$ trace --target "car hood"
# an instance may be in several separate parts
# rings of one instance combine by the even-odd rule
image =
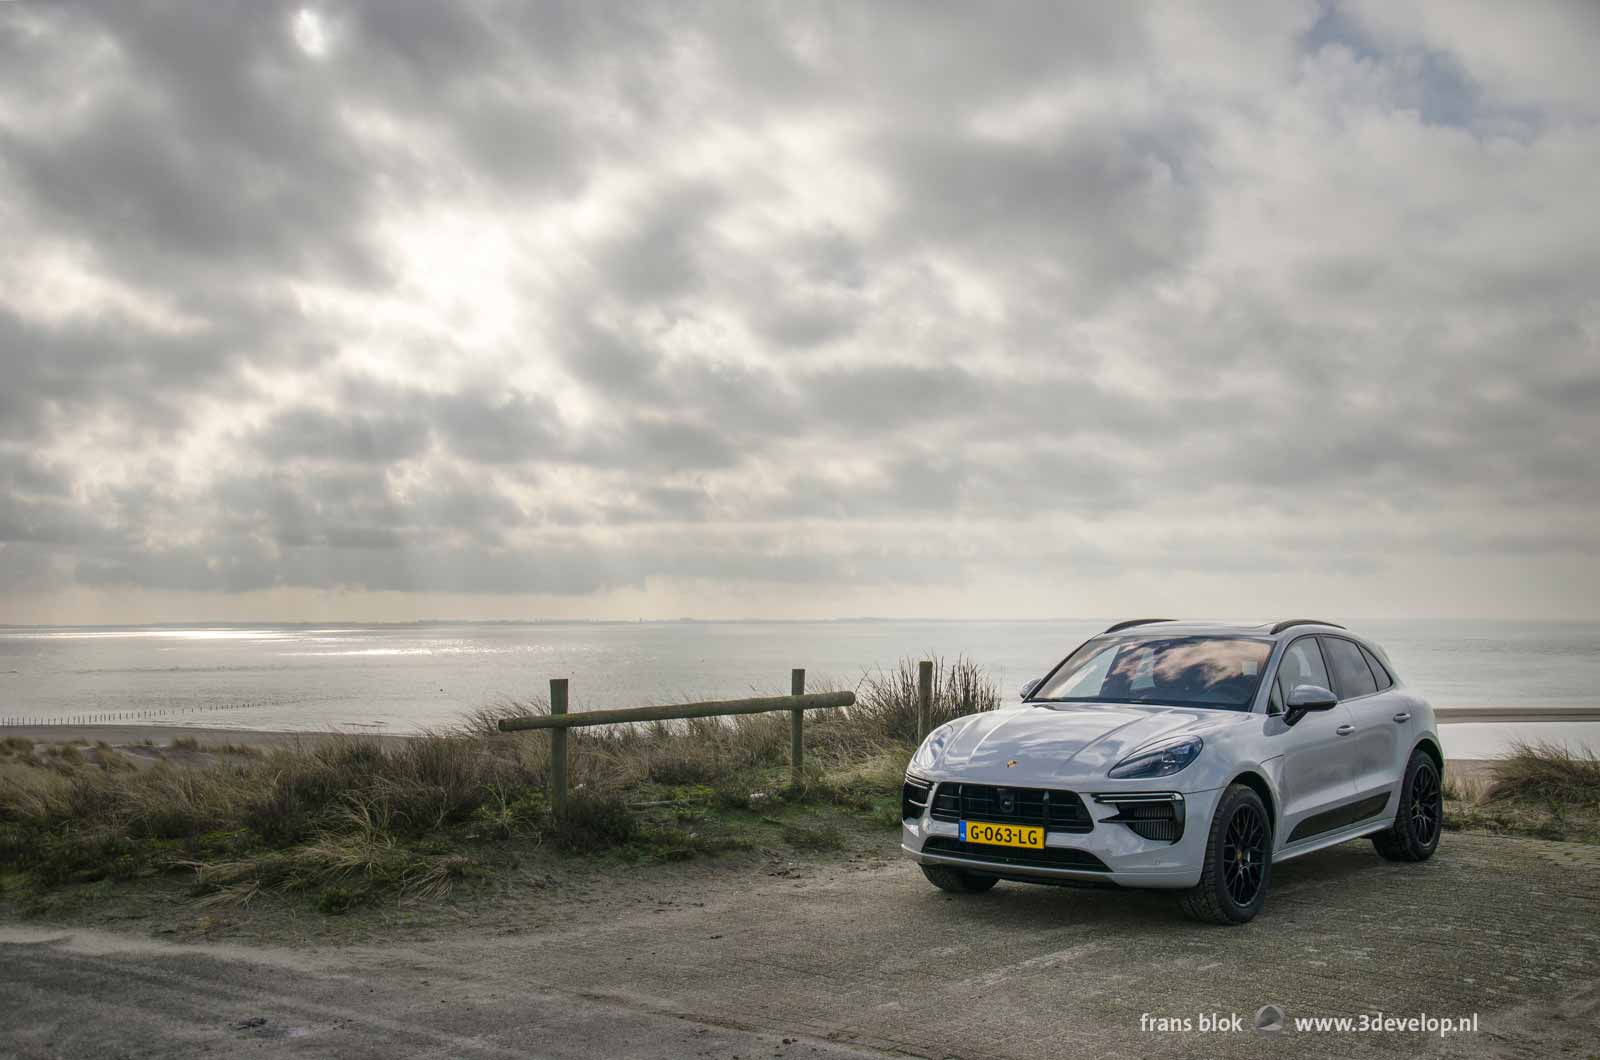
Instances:
[[[1249,719],[1249,713],[1116,704],[1034,704],[1015,709],[986,712],[957,720],[931,764],[938,778],[1040,783],[1105,777],[1106,772],[1124,757],[1147,744],[1190,735],[1202,735]]]

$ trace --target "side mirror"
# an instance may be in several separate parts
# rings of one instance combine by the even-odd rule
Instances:
[[[1337,697],[1329,690],[1320,686],[1308,684],[1294,686],[1288,695],[1286,706],[1291,713],[1299,713],[1330,710],[1338,704]]]
[[[1285,724],[1292,727],[1309,712],[1330,710],[1337,705],[1337,697],[1329,690],[1320,686],[1309,684],[1302,684],[1296,686],[1289,692],[1284,717]]]
[[[1042,683],[1043,678],[1028,681],[1022,687],[1018,697],[1025,702]]]

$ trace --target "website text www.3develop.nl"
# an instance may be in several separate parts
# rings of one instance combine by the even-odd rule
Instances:
[[[1426,1013],[1398,1015],[1379,1011],[1349,1015],[1328,1015],[1288,1016],[1281,1007],[1269,1004],[1263,1006],[1252,1015],[1233,1012],[1203,1012],[1190,1015],[1169,1015],[1142,1013],[1139,1019],[1140,1031],[1162,1034],[1224,1034],[1251,1031],[1262,1033],[1330,1033],[1427,1034],[1445,1038],[1455,1034],[1469,1034],[1478,1032],[1478,1013],[1444,1017]]]

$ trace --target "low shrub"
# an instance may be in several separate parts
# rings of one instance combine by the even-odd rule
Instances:
[[[474,811],[471,819],[491,838],[506,840],[520,834],[536,835],[540,833],[548,809],[545,795],[542,790],[530,788],[507,790],[496,788],[489,793],[489,797]]]
[[[571,853],[590,854],[624,845],[634,838],[638,831],[637,821],[620,798],[579,793],[571,796],[562,811],[551,816],[546,835],[554,847]]]

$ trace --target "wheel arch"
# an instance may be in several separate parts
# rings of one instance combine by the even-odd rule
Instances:
[[[1277,841],[1279,820],[1277,803],[1270,784],[1264,775],[1250,768],[1233,777],[1229,784],[1241,784],[1250,788],[1260,797],[1267,811],[1269,822],[1271,822],[1274,845]]]
[[[1412,749],[1412,755],[1419,749],[1430,756],[1441,778],[1444,776],[1444,758],[1440,747],[1436,740],[1429,736],[1425,736],[1418,740]]]

